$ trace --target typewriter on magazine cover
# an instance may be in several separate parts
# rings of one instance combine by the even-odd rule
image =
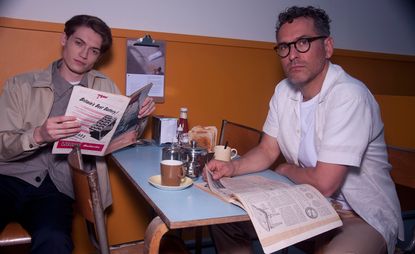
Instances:
[[[95,124],[91,125],[89,129],[91,137],[96,138],[94,139],[100,140],[113,129],[114,126],[116,121],[116,118],[109,115],[105,115],[105,116],[98,120]]]

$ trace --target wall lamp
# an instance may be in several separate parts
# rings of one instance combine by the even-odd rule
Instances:
[[[144,37],[137,39],[137,41],[132,45],[137,46],[144,46],[155,47],[159,47],[159,45],[155,43],[155,39],[154,41],[149,34],[146,34]]]

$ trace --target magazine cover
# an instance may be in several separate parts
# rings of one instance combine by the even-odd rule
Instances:
[[[130,100],[123,115],[117,128],[106,150],[105,155],[129,145],[136,143],[138,137],[143,133],[145,128],[147,124],[147,118],[139,118],[137,117],[139,110],[143,104],[144,100],[148,95],[153,85],[154,84],[150,83],[136,91],[130,96]]]
[[[66,115],[76,116],[81,125],[81,130],[77,135],[56,141],[53,147],[52,153],[59,154],[68,154],[72,149],[75,144],[79,144],[83,154],[102,156],[135,142],[140,131],[144,129],[146,121],[137,117],[138,112],[152,85],[148,84],[131,95],[131,97],[104,92],[80,86],[74,86],[71,97],[66,111]]]

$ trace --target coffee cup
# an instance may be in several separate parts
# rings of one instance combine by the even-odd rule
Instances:
[[[176,160],[163,160],[160,162],[161,184],[161,185],[168,186],[178,186],[183,182],[185,181],[186,171],[182,161]]]
[[[218,145],[214,147],[214,159],[224,161],[230,161],[230,160],[235,158],[237,155],[238,154],[236,149],[234,148],[230,148],[228,145],[225,149],[225,146],[221,145]]]

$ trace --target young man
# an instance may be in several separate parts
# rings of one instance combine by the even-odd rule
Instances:
[[[71,237],[73,192],[71,178],[66,155],[55,155],[50,152],[54,141],[77,134],[82,128],[76,117],[64,116],[65,111],[74,85],[80,85],[105,92],[120,93],[115,84],[101,73],[92,69],[97,62],[110,48],[112,44],[111,30],[103,21],[96,17],[85,15],[78,15],[67,21],[61,38],[62,58],[49,66],[46,70],[18,75],[6,81],[0,99],[0,164],[0,201],[4,204],[0,210],[0,231],[10,220],[17,220],[28,230],[32,237],[31,253],[71,253],[73,248]],[[97,158],[96,165],[100,179],[100,183],[105,207],[111,204],[111,196],[106,165],[103,158]],[[154,111],[154,102],[147,98],[137,117],[146,117]]]
[[[394,185],[389,173],[391,168],[388,162],[382,122],[378,105],[372,95],[363,83],[348,75],[340,66],[333,64],[329,60],[333,53],[333,40],[330,36],[329,18],[323,10],[312,7],[291,7],[279,15],[279,22],[276,29],[277,44],[275,49],[280,58],[286,78],[278,84],[269,105],[269,112],[263,128],[265,134],[260,144],[238,160],[227,163],[213,160],[208,165],[215,179],[225,176],[234,176],[262,170],[269,167],[282,153],[287,163],[278,166],[275,171],[299,184],[311,184],[330,200],[342,219],[344,226],[316,237],[313,251],[327,253],[393,253],[398,236],[403,239],[403,227],[400,208]],[[249,253],[249,238],[254,234],[252,226],[242,228],[237,224],[212,227],[213,234],[219,253]]]

